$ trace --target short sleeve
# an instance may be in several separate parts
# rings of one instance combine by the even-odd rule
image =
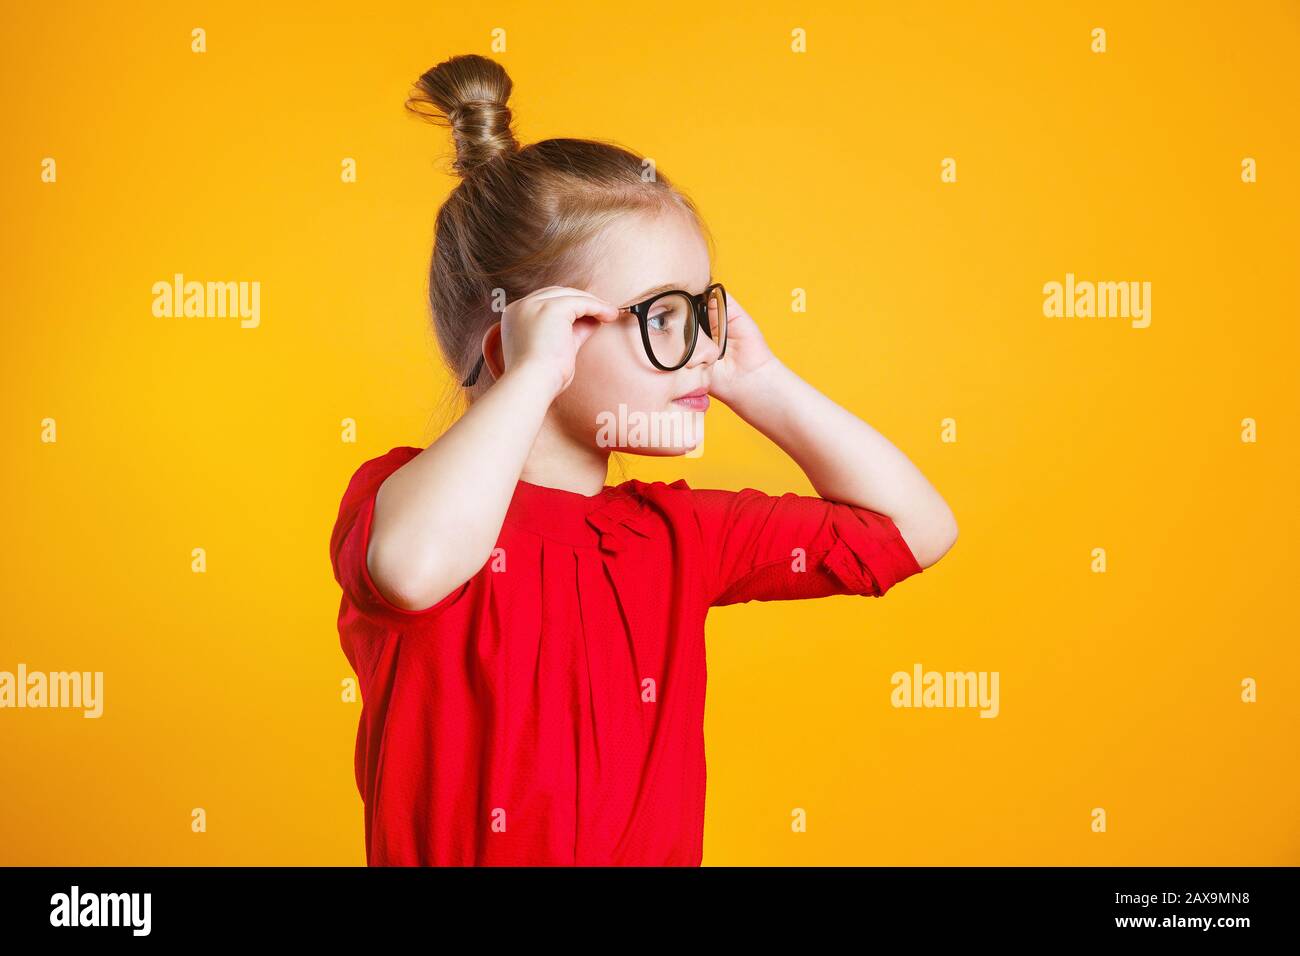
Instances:
[[[335,577],[348,601],[362,614],[399,626],[408,626],[412,623],[430,618],[459,600],[469,588],[474,578],[465,582],[428,609],[416,610],[402,608],[388,601],[377,588],[369,573],[366,557],[369,548],[374,509],[379,488],[390,475],[424,450],[412,447],[398,447],[384,455],[366,462],[355,472],[344,494],[331,538],[331,557]]]
[[[692,502],[704,541],[706,576],[710,577],[710,607],[754,601],[793,600],[836,595],[883,596],[893,585],[923,570],[890,517],[861,507],[793,493],[772,496],[750,487],[738,491],[691,489]]]

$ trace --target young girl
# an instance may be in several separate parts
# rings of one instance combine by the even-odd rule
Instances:
[[[358,468],[344,495],[330,545],[335,575],[344,593],[338,623],[343,648],[360,681],[364,703],[356,746],[356,779],[363,801],[369,865],[700,865],[705,801],[705,618],[711,606],[849,594],[876,596],[943,557],[957,537],[952,511],[912,463],[885,438],[796,375],[770,351],[755,323],[712,277],[706,230],[692,202],[640,157],[611,144],[555,138],[520,148],[510,129],[510,79],[495,61],[469,54],[452,58],[425,73],[407,107],[451,126],[461,181],[438,212],[429,291],[438,342],[466,392],[468,410],[430,448],[398,447]],[[700,445],[697,424],[713,398],[724,403],[793,458],[821,497],[690,488],[684,480],[605,484],[610,451],[682,456]],[[628,428],[640,417],[675,427]]]

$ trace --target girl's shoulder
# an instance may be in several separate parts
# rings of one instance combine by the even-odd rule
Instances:
[[[365,496],[368,491],[382,483],[391,474],[421,453],[425,449],[411,446],[397,446],[385,453],[366,460],[353,470],[344,494],[344,505],[351,499]]]
[[[366,460],[355,468],[349,478],[340,503],[339,521],[335,528],[336,536],[350,513],[359,510],[372,500],[379,487],[390,475],[424,450],[420,448],[408,446],[398,446],[383,454]]]
[[[670,482],[659,480],[647,482],[636,479],[629,479],[613,487],[615,497],[625,496],[643,506],[658,507],[670,510],[688,510],[692,513],[712,513],[757,501],[774,502],[779,498],[751,487],[746,487],[736,490],[707,487],[693,487],[684,477]],[[787,493],[786,498],[794,496]]]
[[[630,478],[612,487],[615,492],[621,492],[645,500],[670,499],[681,498],[681,492],[688,492],[692,490],[684,478],[669,482],[659,480],[648,482],[634,478]]]
[[[671,523],[682,520],[684,516],[694,514],[698,492],[683,478],[668,482],[662,480],[648,481],[631,478],[611,487],[608,503],[599,511],[606,514],[646,516],[657,514]]]
[[[735,490],[693,487],[684,477],[671,481],[629,479],[613,486],[607,502],[589,517],[592,522],[602,525],[618,523],[647,535],[659,530],[675,529],[674,540],[680,541],[680,531],[686,527],[705,534],[715,533],[718,527],[730,523],[741,509],[787,502],[791,495],[779,498],[750,487]]]
[[[668,518],[688,516],[696,522],[714,517],[723,518],[739,509],[791,504],[793,498],[806,502],[814,500],[790,493],[776,496],[748,486],[737,490],[707,487],[693,487],[684,477],[670,482],[629,479],[612,487],[612,497],[615,509],[626,510],[658,511]]]

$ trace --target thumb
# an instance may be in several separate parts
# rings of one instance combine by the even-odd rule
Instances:
[[[596,330],[600,324],[599,320],[589,317],[580,317],[575,319],[572,327],[575,341],[575,350],[581,348]]]

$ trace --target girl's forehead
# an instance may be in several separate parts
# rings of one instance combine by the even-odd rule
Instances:
[[[636,303],[665,288],[678,288],[700,292],[708,282],[711,266],[707,247],[697,229],[678,216],[649,217],[635,214],[613,225],[597,240],[595,265],[590,292],[607,301],[622,306]]]

